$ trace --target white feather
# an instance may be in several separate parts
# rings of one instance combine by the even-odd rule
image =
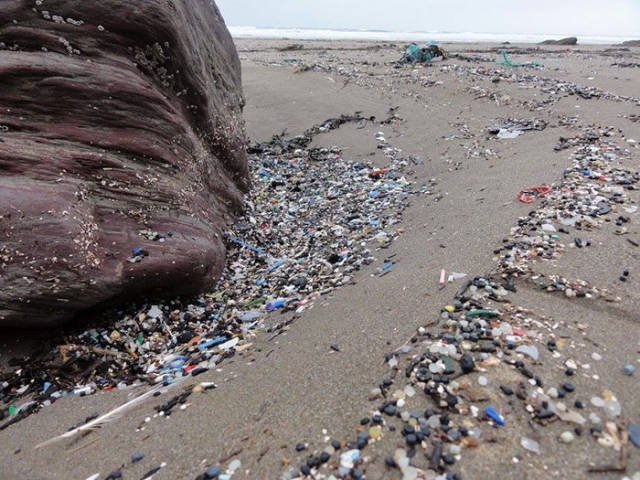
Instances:
[[[160,384],[154,387],[150,390],[103,415],[85,424],[46,441],[35,446],[35,449],[50,445],[62,440],[72,438],[81,433],[93,431],[112,421],[117,419],[129,412],[149,399],[157,392],[163,389],[168,389],[180,383],[190,377],[182,377],[184,378],[167,386]]]

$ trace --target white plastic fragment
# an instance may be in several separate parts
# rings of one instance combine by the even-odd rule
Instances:
[[[522,437],[520,442],[522,447],[526,450],[533,453],[538,454],[540,453],[540,447],[539,443],[532,439],[526,437]]]

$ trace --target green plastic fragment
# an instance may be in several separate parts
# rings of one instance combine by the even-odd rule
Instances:
[[[138,344],[142,344],[144,340],[143,335],[140,333],[139,333],[136,340]]]
[[[485,316],[488,317],[495,317],[499,316],[499,312],[492,310],[484,309],[480,309],[478,310],[474,310],[466,312],[465,313],[466,316],[469,317]]]
[[[245,305],[246,308],[250,308],[256,306],[264,304],[266,302],[266,298],[265,297],[262,297],[252,300],[246,304]]]
[[[8,409],[8,412],[11,417],[17,413],[17,409],[14,405],[10,405]]]

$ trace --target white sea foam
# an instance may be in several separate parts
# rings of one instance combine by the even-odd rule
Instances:
[[[427,42],[432,41],[445,43],[449,42],[472,43],[480,42],[495,43],[509,42],[514,43],[538,43],[547,39],[558,39],[572,35],[565,34],[520,34],[461,32],[404,32],[345,30],[283,28],[262,28],[250,26],[230,26],[229,29],[232,35],[237,38],[286,39],[313,40],[364,40],[387,41],[406,41]],[[575,35],[578,39],[579,44],[617,44],[633,38],[612,36]]]

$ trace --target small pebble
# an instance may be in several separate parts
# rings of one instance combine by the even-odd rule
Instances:
[[[390,416],[392,416],[396,414],[397,410],[395,406],[396,405],[390,404],[384,408],[384,413]]]
[[[136,463],[140,461],[144,458],[144,454],[140,452],[134,452],[131,457],[131,459],[132,463]]]
[[[453,465],[455,462],[455,458],[453,455],[449,454],[446,454],[442,456],[442,460],[443,460],[445,464],[449,465]]]
[[[221,471],[219,467],[215,466],[210,466],[205,472],[205,478],[210,479],[217,479],[220,475]]]
[[[510,396],[514,394],[513,389],[506,385],[502,385],[501,384],[500,389],[505,395]]]
[[[571,443],[574,439],[575,437],[573,433],[569,431],[566,431],[561,434],[560,438],[563,443]]]
[[[623,373],[628,376],[630,376],[634,375],[636,369],[634,365],[630,364],[628,364],[623,367]]]
[[[415,434],[408,434],[410,435],[406,435],[405,439],[407,444],[410,446],[413,446],[417,444],[418,442],[418,440]]]

